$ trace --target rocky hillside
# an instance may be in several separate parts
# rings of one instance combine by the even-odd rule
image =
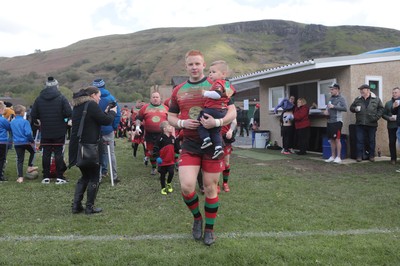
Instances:
[[[128,100],[139,99],[146,95],[149,87],[156,84],[169,84],[172,76],[184,75],[184,53],[191,49],[199,49],[205,54],[207,63],[219,59],[224,59],[229,63],[233,76],[290,63],[315,58],[357,54],[372,50],[388,47],[398,46],[400,42],[400,31],[383,28],[352,26],[329,27],[321,25],[307,24],[278,20],[263,20],[193,28],[172,28],[154,29],[123,35],[113,35],[83,40],[64,48],[10,58],[0,58],[0,95],[24,95],[29,98],[29,92],[36,93],[40,90],[46,76],[54,75],[67,90],[75,91],[97,77],[104,77],[117,96]]]

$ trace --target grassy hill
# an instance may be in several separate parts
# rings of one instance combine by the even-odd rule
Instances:
[[[290,63],[314,58],[356,54],[376,49],[398,46],[400,42],[400,31],[384,28],[353,26],[328,27],[323,25],[305,24],[280,20],[262,20],[193,28],[172,28],[154,29],[123,35],[112,35],[83,40],[63,48],[10,58],[0,58],[0,95],[22,95],[29,101],[42,87],[46,76],[54,75],[66,90],[74,91],[88,84],[96,77],[104,77],[108,85],[119,98],[129,100],[140,99],[148,96],[148,88],[153,85],[169,84],[172,76],[185,75],[184,66],[184,54],[191,49],[199,49],[205,54],[207,63],[222,58],[229,63],[233,76]]]

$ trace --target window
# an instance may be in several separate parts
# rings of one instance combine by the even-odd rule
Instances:
[[[307,82],[288,85],[289,91],[289,95],[293,95],[295,97],[296,101],[300,98],[304,98],[307,102],[307,105],[311,107],[314,103],[316,104],[318,103],[317,90],[318,82],[316,81],[307,81]]]
[[[380,76],[366,76],[365,81],[367,82],[364,82],[370,86],[370,88],[371,92],[372,92],[380,98],[382,99],[382,77]]]
[[[327,80],[319,81],[318,84],[318,102],[317,104],[319,109],[325,109],[328,102],[331,96],[329,87],[332,83],[336,83],[336,79],[329,79],[331,80]]]
[[[285,97],[284,92],[284,86],[279,86],[281,87],[273,87],[269,89],[269,110],[272,111],[274,110],[275,106],[277,106],[284,97]]]
[[[301,83],[287,84],[289,96],[295,96],[296,100],[299,98],[305,98],[309,106],[316,105],[318,109],[325,109],[328,102],[331,96],[329,86],[333,83],[337,82],[335,78],[331,79],[318,81],[309,81]],[[276,105],[285,97],[284,86],[280,87],[274,87],[269,89],[269,109],[273,110]]]

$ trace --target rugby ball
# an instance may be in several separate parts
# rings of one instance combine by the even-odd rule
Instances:
[[[33,172],[28,172],[25,174],[25,178],[31,180],[37,179],[39,175],[39,172],[37,171],[31,171]]]

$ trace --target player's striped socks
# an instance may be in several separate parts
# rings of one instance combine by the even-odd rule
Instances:
[[[156,159],[157,158],[150,157],[150,162],[153,169],[156,169],[157,168]]]
[[[227,183],[230,175],[230,165],[226,165],[225,168],[222,173],[223,177],[223,183]]]
[[[217,214],[218,209],[219,205],[219,200],[218,196],[215,198],[211,199],[206,197],[205,202],[205,207],[204,205],[205,211],[205,218],[206,216],[205,223],[205,229],[212,230],[214,225]]]
[[[195,191],[187,195],[182,194],[185,204],[186,204],[192,213],[195,219],[202,219],[202,216],[199,210],[199,202],[197,193]]]

